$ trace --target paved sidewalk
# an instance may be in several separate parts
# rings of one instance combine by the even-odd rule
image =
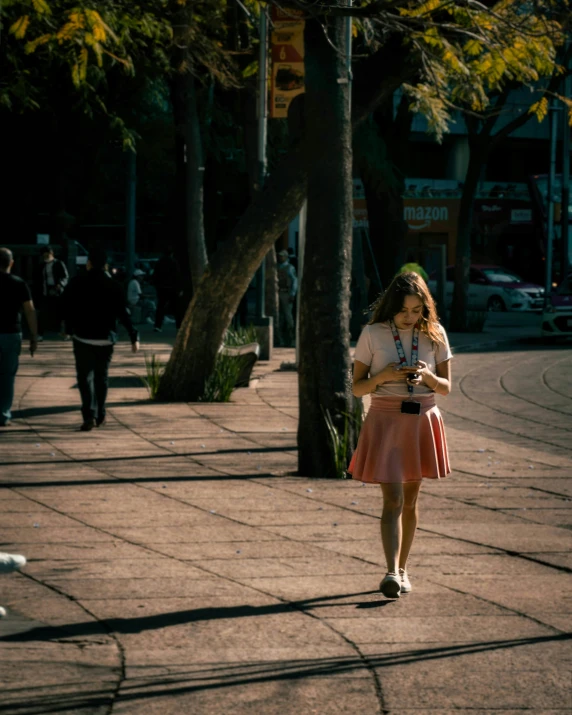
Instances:
[[[376,591],[384,567],[379,538],[380,489],[353,482],[296,477],[297,374],[279,367],[294,360],[294,350],[276,350],[272,362],[257,364],[252,387],[236,391],[230,404],[158,404],[149,402],[139,379],[144,359],[121,344],[113,364],[109,427],[87,434],[76,432],[80,419],[70,345],[46,341],[34,360],[24,356],[17,384],[17,420],[0,435],[0,550],[26,553],[30,562],[21,574],[0,577],[0,602],[10,613],[0,624],[0,710],[4,713],[172,713],[268,715],[489,712],[565,713],[570,711],[571,510],[572,488],[572,356],[570,348],[510,345],[496,351],[459,353],[454,362],[454,394],[441,400],[455,473],[440,483],[425,483],[421,501],[421,522],[411,561],[413,592],[393,603]],[[166,356],[171,348],[163,335],[147,351]],[[475,343],[452,336],[456,348]]]

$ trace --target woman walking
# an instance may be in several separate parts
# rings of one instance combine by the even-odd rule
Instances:
[[[356,346],[353,380],[353,394],[358,398],[372,392],[371,405],[348,470],[354,479],[381,485],[383,500],[381,523],[381,538],[387,565],[387,573],[381,582],[380,589],[387,598],[395,598],[412,590],[407,573],[407,561],[414,538],[418,520],[417,498],[423,478],[444,478],[450,471],[444,427],[440,412],[435,402],[435,394],[448,395],[451,388],[450,360],[452,356],[446,333],[438,321],[435,305],[425,282],[416,272],[397,275],[374,307],[373,317],[363,330]]]

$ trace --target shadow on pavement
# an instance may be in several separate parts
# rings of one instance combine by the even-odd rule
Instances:
[[[0,638],[0,642],[50,641],[94,635],[106,635],[110,633],[123,634],[131,634],[201,621],[258,616],[275,615],[303,610],[309,611],[322,607],[331,607],[333,601],[377,594],[378,590],[321,597],[297,601],[257,606],[244,605],[238,606],[202,608],[130,618],[115,618],[58,626],[40,626],[27,631],[11,634]],[[377,605],[388,605],[394,601],[377,601]],[[353,605],[351,602],[344,601],[343,606]],[[354,604],[358,607],[363,602],[359,601]]]
[[[120,703],[139,702],[138,707],[142,707],[153,698],[167,697],[246,685],[250,686],[267,682],[280,682],[347,674],[364,670],[371,670],[462,656],[468,656],[485,652],[567,640],[572,637],[568,633],[519,639],[489,641],[431,648],[420,648],[398,653],[384,653],[365,656],[351,656],[275,661],[256,661],[248,663],[207,664],[202,667],[189,666],[189,672],[172,673],[165,677],[145,677],[143,669],[135,682],[122,683],[116,700]],[[29,715],[36,713],[74,712],[87,708],[104,707],[114,700],[111,683],[109,688],[68,694],[46,693],[46,689],[39,686],[37,695],[28,686],[21,695],[19,689],[4,690],[4,696],[10,696],[10,706],[19,713]],[[12,700],[14,696],[22,698]]]
[[[284,475],[259,471],[254,473],[231,475],[226,473],[218,475],[170,476],[161,476],[133,478],[117,476],[106,479],[67,480],[34,482],[26,481],[0,482],[0,488],[25,488],[60,487],[105,485],[136,484],[157,483],[166,484],[179,482],[212,481],[225,481],[246,480],[260,478],[284,479]],[[1,467],[11,463],[0,463]],[[71,460],[66,464],[74,464]]]
[[[80,412],[81,406],[78,399],[78,403],[73,405],[67,405],[51,406],[27,408],[14,411],[14,419],[25,419],[29,418],[74,412]],[[147,399],[141,400],[133,400],[117,402],[106,402],[107,409],[115,407],[133,406],[151,404],[151,400]],[[75,384],[73,387],[76,388]]]

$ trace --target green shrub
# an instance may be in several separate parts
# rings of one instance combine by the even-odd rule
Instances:
[[[201,401],[210,402],[228,402],[235,387],[236,382],[241,371],[243,363],[241,359],[234,356],[229,356],[219,352],[216,357],[213,371],[205,383],[205,388]]]
[[[223,342],[225,346],[232,347],[236,347],[253,343],[258,342],[256,328],[252,324],[245,327],[241,326],[235,329],[229,328],[226,332]]]
[[[322,410],[330,438],[331,449],[333,453],[335,468],[335,476],[338,478],[346,478],[348,462],[347,458],[350,447],[350,424],[353,423],[356,441],[359,436],[364,417],[363,406],[361,399],[355,399],[352,414],[343,413],[344,420],[343,431],[340,431],[334,422],[328,409]]]
[[[149,396],[152,400],[156,399],[158,392],[161,378],[164,372],[164,367],[158,357],[154,354],[150,356],[145,353],[145,359],[146,377],[141,378],[143,383],[147,388]]]
[[[218,352],[213,371],[207,380],[201,401],[210,402],[228,402],[244,367],[248,364],[250,358],[246,356],[236,356],[228,355]],[[230,328],[226,331],[223,343],[225,347],[239,347],[257,342],[256,328],[252,325],[248,326],[234,329]]]

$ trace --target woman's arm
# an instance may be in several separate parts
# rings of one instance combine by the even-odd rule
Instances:
[[[370,367],[355,359],[353,374],[353,387],[352,392],[355,397],[362,397],[367,394],[374,392],[378,385],[382,384],[389,381],[405,380],[405,375],[395,368],[400,364],[396,362],[388,365],[380,372],[375,375],[368,378]]]
[[[451,371],[450,360],[445,360],[436,365],[435,373],[432,372],[427,368],[421,371],[421,382],[424,384],[436,393],[446,396],[451,392]]]

